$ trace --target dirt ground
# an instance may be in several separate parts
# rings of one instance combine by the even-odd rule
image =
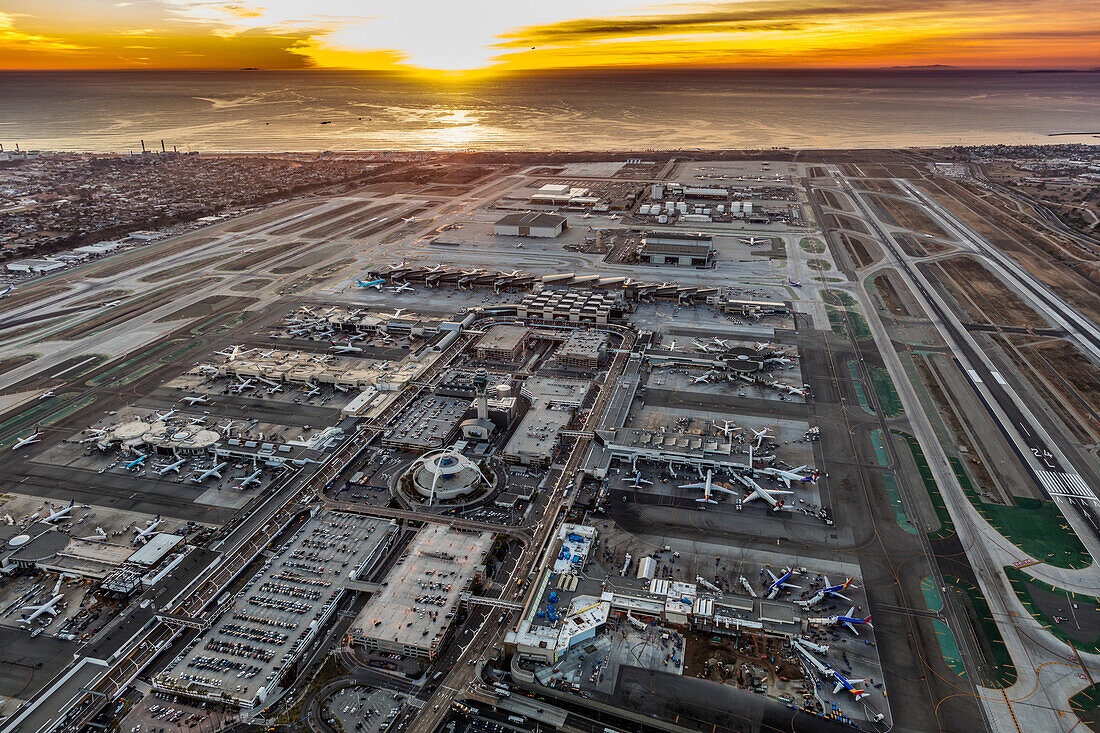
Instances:
[[[967,313],[972,321],[991,324],[1033,328],[1046,328],[1050,325],[1022,300],[1007,288],[1005,284],[970,255],[950,258],[927,266],[927,270],[949,287],[954,298]]]
[[[951,251],[956,248],[932,238],[903,233],[895,233],[894,238],[909,256],[916,257],[933,256]]]
[[[920,233],[938,237],[948,238],[947,233],[934,222],[920,206],[908,201],[887,196],[870,195],[866,198],[871,199],[879,209],[885,212],[888,217],[897,226]]]
[[[852,217],[834,213],[825,214],[826,226],[836,229],[842,229],[867,234],[869,233],[865,224],[861,221]]]
[[[174,255],[200,247],[215,241],[216,237],[210,236],[198,236],[196,237],[183,237],[174,245],[170,247],[147,247],[134,252],[111,257],[100,267],[89,271],[87,277],[97,279],[112,278],[154,261],[166,259]]]
[[[873,282],[885,308],[893,315],[908,316],[914,315],[911,310],[907,307],[907,303],[912,301],[912,297],[902,298],[892,277],[887,272],[875,277]]]
[[[234,310],[243,310],[257,301],[253,298],[241,298],[226,296],[210,296],[196,303],[187,306],[174,312],[163,318],[157,322],[168,322],[174,320],[189,318],[196,318],[212,314],[218,311],[227,309],[232,302]]]
[[[687,633],[685,637],[684,675],[751,689],[755,681],[766,680],[769,695],[774,697],[782,695],[801,700],[803,684],[803,671],[798,662],[785,653],[779,640],[748,634],[743,634],[738,645],[733,638],[713,637],[708,634]]]
[[[835,192],[824,190],[817,190],[816,193],[821,203],[826,206],[843,211],[852,211],[851,207],[845,205]]]
[[[865,267],[873,263],[878,257],[878,251],[877,247],[864,238],[843,233],[840,233],[840,238],[846,249],[858,267]],[[871,254],[873,250],[876,254]]]
[[[52,335],[50,340],[57,341],[80,338],[97,332],[132,318],[137,314],[152,310],[168,303],[177,298],[208,286],[220,279],[207,277],[191,280],[172,286],[163,288],[144,297],[135,299],[123,305],[105,309],[100,313],[88,319],[74,324],[67,328]]]
[[[1100,321],[1100,285],[1100,273],[1095,265],[1100,253],[1089,251],[1063,236],[1040,230],[1018,219],[1011,211],[1012,204],[996,205],[1001,199],[987,192],[983,198],[962,184],[944,179],[920,182],[926,191],[987,240],[1015,259],[1037,278],[1045,283],[1074,306],[1095,320]]]
[[[893,194],[898,194],[899,190],[895,184],[890,180],[864,179],[856,181],[858,186],[865,190]]]
[[[1054,411],[1062,416],[1063,420],[1079,441],[1092,444],[1100,438],[1100,370],[1073,345],[1062,339],[1007,335],[996,339],[1005,343],[1005,350],[1020,370],[1027,376]]]
[[[48,286],[34,286],[24,289],[17,288],[12,294],[0,301],[0,312],[11,310],[36,300],[45,300],[56,294],[63,292],[69,288],[63,285],[50,285]]]

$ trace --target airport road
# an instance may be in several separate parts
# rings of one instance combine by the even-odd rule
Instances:
[[[1024,729],[1045,730],[1063,730],[1065,719],[1056,713],[1065,706],[1064,681],[1054,683],[1039,676],[1044,662],[1065,663],[1051,652],[1058,642],[1036,644],[1033,639],[1049,637],[1020,605],[1000,568],[1013,561],[994,537],[998,538],[979,516],[962,493],[952,470],[876,310],[868,306],[863,298],[868,323],[909,419],[912,429],[927,457],[929,466],[952,516],[959,541],[973,570],[978,585],[989,604],[1019,674],[1019,680],[1012,690],[1026,690],[1027,704],[1014,706],[1001,693],[980,688],[978,698],[991,728],[995,730],[1008,729],[1008,721],[1024,720]],[[904,260],[896,243],[868,212],[846,179],[841,179],[846,185],[845,190],[862,210],[865,220],[877,232],[888,258],[892,260],[916,297],[925,299],[922,303],[939,327],[946,322],[943,307],[927,282],[914,280],[922,276]],[[940,330],[948,340],[951,333]]]

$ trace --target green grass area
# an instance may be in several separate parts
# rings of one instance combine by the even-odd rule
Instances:
[[[832,265],[829,261],[819,258],[808,259],[807,266],[816,271],[821,272],[827,271],[832,269]]]
[[[826,283],[842,283],[847,281],[843,278],[820,276],[816,276],[809,278],[812,281]]]
[[[6,432],[13,429],[23,429],[31,431],[36,427],[43,427],[52,425],[96,401],[96,395],[90,395],[77,399],[78,393],[69,393],[61,394],[38,403],[24,410],[18,415],[0,425],[0,432]],[[0,443],[0,450],[6,450],[20,438],[28,436],[17,433]]]
[[[993,666],[987,679],[982,680],[983,685],[994,688],[1007,688],[1015,684],[1018,679],[1018,674],[990,608],[981,590],[969,582],[959,578],[944,576],[944,581],[956,587],[966,594],[978,620],[980,630],[984,637],[991,652]]]
[[[827,251],[827,247],[825,243],[819,239],[806,237],[801,239],[799,244],[802,249],[808,253],[813,254],[822,254]]]
[[[1032,577],[1021,569],[1006,565],[1003,569],[1018,598],[1031,615],[1054,636],[1079,650],[1094,654],[1100,653],[1100,637],[1090,642],[1086,642],[1072,638],[1056,625],[1053,619],[1040,609],[1032,597],[1031,589],[1036,588],[1065,598],[1068,603],[1089,604],[1100,607],[1100,599],[1075,593],[1058,588]]]
[[[904,409],[889,373],[881,367],[870,365],[868,369],[873,387],[875,391],[884,416],[889,418],[898,417],[904,414]]]
[[[1069,699],[1069,703],[1072,709],[1090,730],[1098,730],[1098,720],[1097,712],[1100,707],[1100,684],[1093,684],[1080,691]]]
[[[830,289],[823,289],[821,293],[823,301],[828,304],[841,307],[853,307],[857,305],[856,300],[848,293],[842,290]]]
[[[940,524],[939,531],[927,533],[931,539],[943,539],[951,536],[955,532],[953,522],[931,471],[924,453],[915,437],[905,432],[894,430],[893,433],[905,439],[919,472]]]
[[[919,531],[907,515],[896,480],[892,472],[888,471],[883,471],[882,475],[885,491],[897,524],[904,532],[915,535]],[[879,465],[885,467],[889,466],[889,458],[885,441],[881,429],[875,428],[870,433],[870,439]]]
[[[847,364],[849,372],[857,398],[862,409],[870,415],[876,415],[873,405],[871,403],[864,385],[861,379],[857,362],[853,360],[849,360]]]
[[[1092,558],[1071,528],[1054,502],[1020,497],[1015,499],[1015,505],[988,504],[982,501],[975,490],[959,458],[949,457],[949,462],[966,496],[987,522],[1031,557],[1057,567],[1076,569],[1085,568],[1092,564]]]
[[[941,653],[946,664],[950,669],[964,679],[968,676],[962,660],[961,651],[956,638],[948,625],[938,619],[930,619],[940,647]],[[943,600],[933,578],[924,576],[921,580],[921,588],[927,608],[935,613],[943,609]]]
[[[845,310],[826,305],[826,311],[830,324],[831,329],[834,335],[843,338],[848,339],[849,337]]]

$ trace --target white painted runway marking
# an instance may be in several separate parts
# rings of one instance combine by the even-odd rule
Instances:
[[[1073,473],[1063,473],[1040,470],[1036,473],[1044,487],[1050,495],[1083,499],[1100,502],[1094,491],[1086,484],[1079,474]]]

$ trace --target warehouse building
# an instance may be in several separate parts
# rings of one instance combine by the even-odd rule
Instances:
[[[407,656],[434,659],[444,646],[463,594],[473,582],[480,580],[484,569],[484,559],[492,546],[492,535],[487,532],[473,532],[439,524],[433,524],[422,529],[406,551],[402,559],[388,574],[378,593],[374,594],[353,622],[349,632],[352,642],[368,648]]]
[[[494,235],[546,238],[553,238],[562,234],[566,225],[566,217],[545,213],[516,213],[507,215],[494,224]]]
[[[693,266],[705,266],[711,263],[715,253],[712,236],[703,234],[673,233],[649,233],[643,240],[639,255],[642,262],[658,265]]]

